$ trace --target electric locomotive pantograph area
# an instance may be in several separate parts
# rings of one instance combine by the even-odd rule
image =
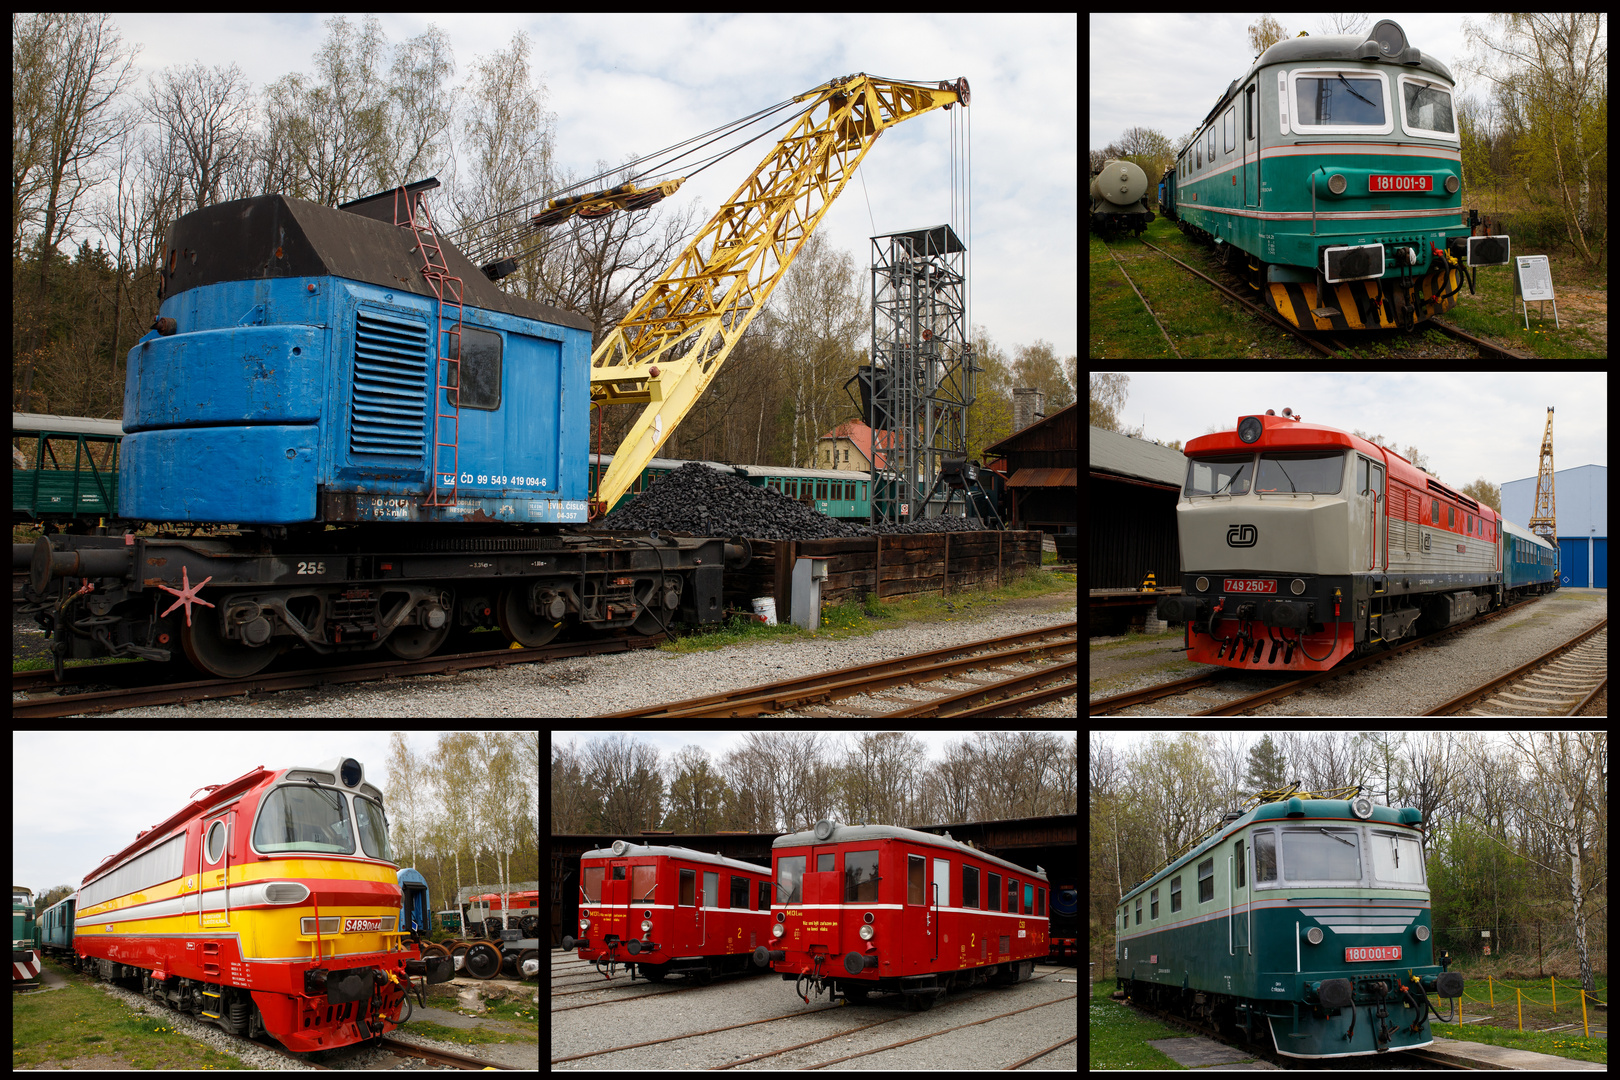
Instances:
[[[1256,794],[1152,875],[1125,892],[1115,913],[1116,977],[1119,991],[1134,1002],[1179,1013],[1295,1058],[1351,1057],[1430,1045],[1432,1018],[1452,1023],[1456,1015],[1441,1015],[1433,998],[1459,998],[1465,981],[1434,948],[1420,810],[1379,805],[1357,787],[1310,793],[1293,786]]]
[[[1248,276],[1267,306],[1303,330],[1347,330],[1410,327],[1455,306],[1463,285],[1475,291],[1474,267],[1509,265],[1512,244],[1506,235],[1477,235],[1478,212],[1463,213],[1461,148],[1452,75],[1444,63],[1410,45],[1400,25],[1383,19],[1369,35],[1302,36],[1274,43],[1223,92],[1161,183],[1161,211],[1189,234],[1213,242],[1229,266]]]

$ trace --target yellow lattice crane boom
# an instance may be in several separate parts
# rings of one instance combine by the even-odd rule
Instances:
[[[644,403],[645,407],[614,452],[613,462],[601,478],[591,516],[597,516],[624,493],[698,399],[877,138],[891,126],[927,112],[970,102],[966,79],[929,85],[881,78],[860,73],[829,82],[793,100],[809,103],[789,131],[592,352],[591,391],[593,405]]]
[[[1554,487],[1553,429],[1554,407],[1549,407],[1539,463],[1535,509],[1527,525],[1530,531],[1540,536],[1557,551],[1556,503]]]

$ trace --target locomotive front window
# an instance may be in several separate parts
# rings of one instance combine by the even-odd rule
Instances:
[[[790,904],[802,902],[802,880],[805,872],[806,856],[781,857],[777,861],[776,886],[776,904]]]
[[[295,851],[354,854],[355,846],[348,811],[348,801],[341,792],[311,784],[279,786],[265,798],[255,826],[254,847],[261,853]]]
[[[1424,865],[1420,844],[1412,837],[1395,833],[1374,832],[1371,837],[1371,845],[1374,872],[1377,879],[1384,882],[1422,885],[1424,881]]]
[[[1243,495],[1248,493],[1253,472],[1253,454],[1240,457],[1200,458],[1190,460],[1184,491],[1184,495]]]
[[[604,875],[604,867],[587,867],[582,869],[580,886],[583,900],[589,903],[600,903],[601,886]]]
[[[1431,131],[1456,136],[1451,94],[1438,84],[1424,84],[1403,77],[1400,89],[1407,127],[1415,129]]]
[[[926,863],[923,857],[916,855],[908,855],[907,878],[907,903],[911,905],[926,905]]]
[[[1377,76],[1335,72],[1327,74],[1295,77],[1294,85],[1296,108],[1296,123],[1300,125],[1330,127],[1360,126],[1382,128],[1388,125],[1383,80]]]
[[[878,900],[878,851],[850,851],[845,853],[844,888],[844,902],[873,901]]]
[[[1260,493],[1297,493],[1336,494],[1342,489],[1344,453],[1323,454],[1312,453],[1308,454],[1264,454],[1261,458],[1255,488]]]
[[[356,820],[363,851],[369,857],[384,861],[392,861],[388,838],[386,817],[382,807],[372,800],[356,796],[354,800]]]
[[[1282,868],[1289,882],[1326,881],[1359,882],[1361,878],[1359,833],[1352,829],[1316,827],[1284,830]]]
[[[630,902],[635,904],[652,903],[655,894],[656,884],[656,867],[648,865],[637,865],[630,868],[631,880]]]
[[[1268,830],[1257,832],[1253,835],[1252,846],[1254,862],[1254,876],[1256,882],[1275,882],[1277,878],[1276,834]]]

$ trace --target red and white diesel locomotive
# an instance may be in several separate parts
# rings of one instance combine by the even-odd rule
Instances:
[[[887,825],[844,825],[825,819],[809,831],[784,835],[773,842],[775,890],[771,947],[759,946],[754,961],[795,981],[798,995],[808,1003],[810,991],[861,1003],[873,991],[901,993],[909,1009],[926,1010],[950,989],[985,982],[1012,983],[1030,978],[1035,960],[1048,955],[1048,879],[1043,869],[1032,871],[945,837]]]
[[[397,1026],[409,974],[428,974],[417,945],[404,943],[398,924],[402,904],[380,791],[364,781],[363,766],[353,759],[336,759],[320,766],[268,771],[260,767],[224,785],[216,785],[87,874],[78,893],[73,944],[83,969],[106,979],[139,979],[147,996],[249,1037],[265,1032],[295,1052],[325,1050],[381,1036]],[[448,965],[435,965],[431,982],[449,978]]]
[[[1159,600],[1159,618],[1186,623],[1188,658],[1198,663],[1263,670],[1324,670],[1365,649],[1461,622],[1502,602],[1501,520],[1495,511],[1449,488],[1393,451],[1334,428],[1307,423],[1285,411],[1240,417],[1236,429],[1195,438],[1184,447],[1189,469],[1176,511],[1183,566],[1183,595]]]
[[[686,974],[703,983],[719,972],[745,970],[754,948],[766,940],[770,921],[770,874],[767,868],[678,846],[634,845],[620,839],[609,848],[587,851],[580,859],[579,937],[565,936],[561,942],[610,978],[618,963],[655,982],[675,973]]]

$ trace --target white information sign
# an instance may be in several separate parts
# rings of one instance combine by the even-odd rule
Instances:
[[[1527,301],[1552,301],[1555,318],[1555,327],[1559,328],[1555,294],[1548,257],[1544,255],[1532,256],[1515,256],[1514,261],[1514,282],[1515,294],[1520,296],[1527,330],[1528,328]]]

